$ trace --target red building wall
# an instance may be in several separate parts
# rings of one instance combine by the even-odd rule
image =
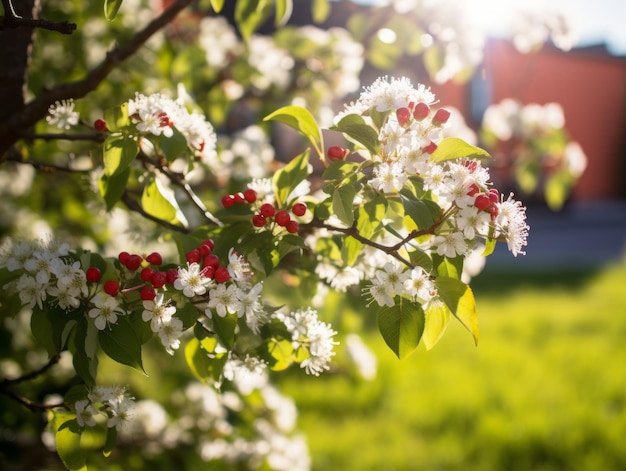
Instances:
[[[558,102],[564,108],[565,126],[572,139],[581,145],[588,158],[588,167],[574,190],[573,196],[574,200],[587,200],[626,197],[626,59],[591,50],[577,50],[566,53],[547,46],[537,53],[521,54],[508,42],[492,40],[487,45],[483,67],[479,70],[476,80],[486,80],[491,102],[496,103],[507,97],[514,98],[525,104],[533,102],[537,103]],[[468,117],[470,106],[470,89],[468,85],[445,84],[431,87],[443,103],[459,107]]]

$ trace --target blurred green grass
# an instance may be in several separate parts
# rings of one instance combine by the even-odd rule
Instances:
[[[339,373],[310,379],[301,374],[290,374],[280,380],[281,390],[295,398],[300,410],[299,428],[307,434],[315,470],[395,470],[590,470],[626,470],[626,264],[594,271],[524,273],[486,272],[472,282],[480,316],[481,336],[478,348],[458,322],[452,322],[440,343],[428,352],[421,346],[408,358],[400,362],[372,328],[364,340],[378,356],[378,378],[371,382],[359,381]],[[348,302],[326,307],[350,315]]]

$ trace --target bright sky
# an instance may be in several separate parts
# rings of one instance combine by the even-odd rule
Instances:
[[[497,34],[507,27],[507,22],[512,10],[519,6],[526,7],[548,8],[552,11],[559,11],[566,12],[569,17],[574,30],[578,34],[580,46],[605,42],[612,53],[626,55],[626,0],[465,0],[469,4],[475,4],[485,24],[486,29]]]
[[[509,19],[512,11],[521,6],[525,7],[532,6],[541,9],[549,8],[551,11],[568,12],[573,29],[577,32],[579,39],[577,45],[582,46],[605,42],[613,54],[626,55],[626,0],[458,0],[469,5],[474,5],[479,21],[483,22],[486,31],[494,35],[500,34],[507,31]],[[365,3],[385,3],[390,0],[355,0]],[[441,0],[425,0],[435,4]]]

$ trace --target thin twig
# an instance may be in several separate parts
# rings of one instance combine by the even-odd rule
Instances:
[[[25,18],[17,14],[15,11],[11,0],[2,0],[6,17],[3,18],[2,29],[23,27],[44,29],[58,32],[64,34],[71,34],[76,30],[77,26],[75,23],[71,23],[67,21],[57,22],[44,19],[29,18]]]
[[[83,141],[104,142],[106,138],[105,134],[97,132],[98,133],[78,133],[74,134],[64,133],[26,133],[21,136],[25,139],[34,140],[40,140],[51,141],[55,140],[76,141]]]
[[[32,380],[45,373],[46,371],[59,362],[60,358],[60,354],[57,354],[50,358],[50,359],[45,365],[38,369],[29,373],[13,379],[5,379],[0,382],[0,387],[10,384],[15,384],[26,381]]]
[[[0,155],[4,154],[23,134],[22,130],[31,128],[34,124],[46,116],[50,105],[60,100],[72,98],[78,99],[97,88],[100,83],[122,62],[134,55],[145,42],[169,23],[185,8],[194,0],[175,0],[164,11],[141,30],[136,33],[127,43],[114,48],[108,52],[102,62],[89,72],[82,80],[58,85],[43,92],[29,103],[8,122],[0,123]]]
[[[64,403],[44,404],[34,402],[29,399],[22,396],[18,394],[14,391],[10,389],[6,388],[0,388],[0,392],[5,395],[13,399],[19,403],[23,405],[29,409],[33,412],[37,412],[64,406]]]
[[[145,218],[150,220],[164,227],[173,231],[187,234],[191,230],[187,227],[173,224],[168,221],[161,219],[150,214],[145,211],[142,207],[130,194],[126,189],[123,194],[121,199],[123,203],[127,206],[127,208],[140,214]]]
[[[87,173],[92,171],[92,168],[84,169],[75,169],[68,166],[63,166],[29,159],[25,158],[17,148],[13,147],[0,159],[0,162],[13,162],[26,165],[29,165],[38,170],[43,172],[50,173],[58,171],[70,173]]]

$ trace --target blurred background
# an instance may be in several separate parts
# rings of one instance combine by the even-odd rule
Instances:
[[[378,336],[374,320],[365,341],[375,357],[361,356],[366,371],[376,368],[376,378],[356,382],[339,373],[313,381],[296,376],[283,382],[284,391],[295,398],[300,410],[300,426],[307,434],[315,470],[626,470],[626,346],[626,31],[623,27],[626,4],[620,0],[536,2],[474,0],[466,2],[473,17],[488,33],[485,55],[468,81],[429,81],[442,105],[457,108],[480,139],[485,110],[507,98],[526,104],[559,103],[568,137],[580,144],[587,161],[571,191],[557,208],[546,204],[546,187],[539,181],[526,192],[513,165],[496,158],[493,170],[499,186],[524,195],[530,229],[526,256],[513,257],[500,246],[472,282],[481,323],[481,339],[477,348],[459,324],[453,323],[440,343],[429,353],[422,347],[405,361],[397,360]],[[539,12],[556,11],[566,14],[575,43],[564,50],[549,42],[528,55],[510,39],[510,20],[520,19],[515,9],[523,4]],[[348,300],[327,300],[328,315],[345,324],[364,317]],[[408,56],[397,57],[391,75],[427,76],[417,63]],[[361,83],[368,85],[380,71],[366,65]],[[342,1],[330,19],[341,23]],[[544,168],[538,179],[546,179],[550,169]]]

